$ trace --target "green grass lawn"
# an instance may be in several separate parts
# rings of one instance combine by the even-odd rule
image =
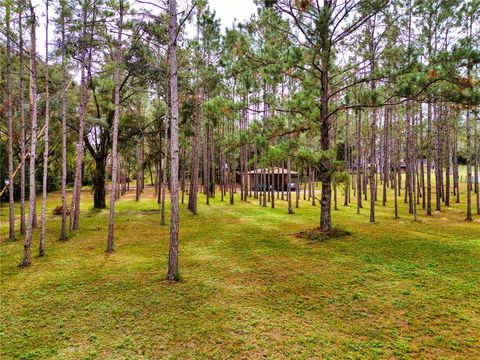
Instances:
[[[387,207],[377,206],[377,223],[369,224],[368,207],[358,216],[354,205],[333,212],[334,225],[351,231],[352,236],[320,242],[313,242],[295,237],[293,233],[317,227],[320,209],[302,201],[294,216],[287,214],[285,201],[276,201],[277,209],[261,208],[255,199],[231,206],[215,198],[208,207],[200,195],[199,215],[193,216],[181,205],[180,261],[181,283],[165,282],[168,250],[168,227],[160,226],[160,214],[152,192],[148,191],[137,204],[132,191],[117,203],[115,254],[105,255],[109,210],[93,212],[91,194],[84,191],[80,228],[67,242],[58,242],[60,218],[49,214],[45,258],[32,257],[32,266],[26,269],[18,268],[23,249],[22,241],[6,242],[8,208],[4,203],[0,217],[1,305],[0,358],[5,359],[162,359],[167,358],[198,359],[254,359],[258,358],[281,359],[301,358],[356,359],[394,358],[469,359],[480,358],[480,216],[470,223],[465,223],[465,204],[456,204],[428,218],[420,210],[419,222],[413,222],[401,199],[401,219],[394,220],[391,198]],[[61,203],[59,193],[49,196],[49,211]],[[37,230],[32,253],[37,254],[39,234]]]

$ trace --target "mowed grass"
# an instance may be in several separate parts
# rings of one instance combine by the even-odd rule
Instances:
[[[299,358],[356,359],[396,358],[467,359],[480,358],[480,217],[475,215],[475,222],[465,223],[465,203],[456,204],[428,218],[420,211],[419,222],[413,222],[401,197],[399,220],[393,219],[393,202],[391,197],[386,208],[377,203],[377,223],[369,224],[367,203],[359,215],[354,205],[342,207],[343,197],[339,194],[339,211],[333,211],[333,224],[351,232],[351,236],[319,242],[313,242],[293,236],[296,232],[312,229],[318,225],[319,209],[303,200],[293,216],[287,214],[285,201],[276,201],[276,209],[260,207],[255,199],[230,205],[220,202],[219,195],[207,207],[204,196],[199,197],[199,215],[192,215],[181,204],[180,257],[181,283],[165,282],[168,252],[168,226],[161,226],[159,209],[152,190],[147,190],[139,203],[135,202],[133,190],[117,202],[115,254],[105,255],[109,210],[93,211],[91,193],[83,191],[80,230],[64,242],[58,241],[60,217],[51,215],[51,210],[62,202],[58,193],[49,195],[46,257],[36,258],[39,230],[34,234],[32,266],[26,269],[17,267],[22,257],[23,241],[7,242],[8,207],[1,208],[1,307],[0,358],[5,359],[169,359],[254,359],[258,358],[285,359]]]

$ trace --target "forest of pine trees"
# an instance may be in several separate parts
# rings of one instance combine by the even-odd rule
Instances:
[[[166,224],[165,201],[170,201],[170,247],[168,279],[178,280],[179,226],[179,204],[187,203],[192,214],[203,212],[196,193],[204,193],[207,206],[212,196],[234,205],[236,193],[243,200],[274,208],[277,201],[288,201],[288,213],[294,214],[301,198],[319,208],[318,225],[323,232],[331,231],[336,209],[354,205],[359,213],[369,212],[369,222],[376,222],[376,208],[394,202],[394,219],[399,217],[398,208],[406,207],[412,219],[444,209],[466,197],[465,220],[470,221],[480,214],[479,187],[479,125],[480,3],[476,1],[416,1],[412,0],[378,1],[258,1],[258,13],[222,32],[220,22],[206,0],[178,4],[174,1],[47,0],[41,7],[38,2],[4,0],[1,12],[1,151],[2,201],[8,202],[9,239],[24,243],[22,266],[31,265],[33,228],[41,226],[40,257],[49,252],[45,240],[47,195],[50,191],[62,190],[60,241],[82,227],[81,206],[85,186],[92,188],[95,209],[110,208],[109,231],[105,236],[107,253],[115,251],[115,203],[132,185],[139,201],[146,186],[154,186],[161,209],[160,223]],[[35,197],[42,196],[42,206],[37,210]],[[460,193],[461,183],[466,183],[466,195]],[[465,165],[466,175],[458,170]]]
[[[0,359],[480,359],[480,0],[0,0]]]

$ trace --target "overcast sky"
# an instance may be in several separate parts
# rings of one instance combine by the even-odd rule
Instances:
[[[231,27],[232,23],[236,20],[238,22],[242,22],[245,20],[249,19],[252,13],[256,13],[256,7],[253,2],[253,0],[210,0],[209,2],[212,9],[216,11],[217,17],[221,18],[222,26],[222,30],[226,27]]]
[[[216,16],[221,20],[221,26],[222,32],[226,27],[231,28],[234,22],[238,23],[249,19],[251,15],[256,13],[256,7],[253,0],[209,0],[210,8],[216,12]],[[37,29],[37,50],[40,56],[44,57],[45,45],[45,20],[44,16],[45,12],[45,4],[43,0],[33,0],[37,15],[37,19],[39,23],[39,27]],[[54,27],[52,23],[49,30],[49,43],[53,42],[54,32],[53,33]],[[191,0],[178,0],[179,9],[186,4],[191,4]],[[57,15],[52,7],[50,10],[50,18],[56,17]],[[158,12],[158,9],[151,7],[153,13]],[[136,4],[135,7],[140,6],[144,8],[148,6]],[[136,1],[132,0],[129,2],[133,3]],[[189,30],[187,27],[187,33]],[[151,2],[156,2],[155,0]]]

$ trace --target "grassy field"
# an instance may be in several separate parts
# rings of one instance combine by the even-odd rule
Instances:
[[[469,359],[480,358],[480,216],[470,223],[465,223],[465,203],[457,204],[427,218],[422,210],[418,222],[414,222],[401,201],[401,219],[393,220],[392,200],[387,207],[378,206],[377,223],[369,224],[368,207],[358,216],[354,206],[342,207],[332,214],[335,225],[351,231],[352,236],[320,242],[313,242],[295,237],[293,233],[317,227],[320,209],[303,202],[294,215],[287,215],[285,201],[277,201],[277,209],[261,208],[254,199],[231,206],[214,199],[208,207],[201,196],[198,216],[193,216],[181,205],[180,264],[182,282],[174,284],[165,281],[168,249],[168,227],[160,226],[160,214],[152,192],[148,190],[139,204],[135,202],[133,192],[122,198],[117,205],[115,254],[105,255],[108,211],[93,211],[90,193],[84,191],[80,229],[66,242],[58,242],[60,218],[49,214],[46,253],[44,258],[33,257],[30,269],[17,268],[23,252],[22,241],[6,242],[8,207],[1,208],[1,305],[0,358],[5,359],[162,359],[166,358],[199,359],[289,359],[294,358],[361,359],[392,358]],[[49,196],[49,211],[61,202],[58,193]],[[36,255],[39,235],[36,231],[33,249]]]

